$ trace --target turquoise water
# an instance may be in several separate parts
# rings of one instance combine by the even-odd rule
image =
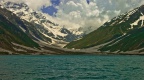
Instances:
[[[144,80],[144,56],[118,56],[120,55],[110,56],[82,55],[59,55],[51,56],[53,55],[47,56],[28,56],[22,55],[24,56],[0,56],[0,80]]]

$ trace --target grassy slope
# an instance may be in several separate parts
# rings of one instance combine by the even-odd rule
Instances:
[[[142,6],[138,11],[137,11],[133,14],[128,17],[127,16],[129,12],[124,15],[120,15],[115,21],[115,18],[111,20],[111,21],[104,24],[105,25],[107,26],[102,26],[96,30],[91,33],[87,35],[83,38],[77,41],[74,41],[70,43],[66,46],[64,47],[67,48],[77,48],[75,49],[87,48],[92,47],[97,45],[102,44],[115,39],[119,37],[120,36],[121,36],[125,33],[130,33],[133,35],[129,36],[131,37],[125,38],[117,44],[111,47],[107,47],[111,44],[105,46],[100,50],[105,50],[103,51],[109,50],[114,51],[120,49],[124,51],[129,50],[140,48],[141,44],[138,48],[138,46],[142,41],[144,38],[142,37],[143,33],[140,33],[140,32],[142,28],[140,29],[138,28],[142,27],[140,25],[141,22],[139,22],[139,25],[135,26],[134,25],[134,29],[127,29],[131,27],[130,23],[132,23],[140,17],[138,16],[143,16],[140,14],[143,13],[144,13],[144,11],[142,13],[142,10],[140,9],[144,7]],[[118,23],[121,21],[123,21],[123,20],[127,22]],[[133,39],[136,40],[138,41],[136,42],[134,42]],[[125,45],[128,41],[129,43],[126,45]],[[138,9],[137,7],[135,10]],[[130,47],[133,46],[132,48]],[[140,10],[141,10],[140,12],[139,10]],[[124,46],[126,47],[123,47]]]
[[[108,44],[101,48],[101,51],[105,51],[110,50],[111,52],[120,50],[121,51],[125,51],[123,52],[128,51],[129,51],[142,48],[144,47],[144,27],[142,28],[136,29],[126,35],[122,37],[120,41],[118,40],[117,39]]]
[[[3,10],[1,8],[0,19],[0,43],[1,47],[5,49],[12,50],[12,46],[14,46],[10,43],[12,42],[27,46],[32,47],[36,47],[37,48],[40,46],[36,43],[30,38],[16,25],[10,22],[3,14]]]

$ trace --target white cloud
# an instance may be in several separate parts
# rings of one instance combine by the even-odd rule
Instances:
[[[87,4],[86,0],[71,0],[67,1],[63,0],[58,8],[58,13],[56,14],[58,18],[59,18],[63,20],[70,24],[65,25],[70,27],[70,28],[85,27],[92,27],[101,26],[99,25],[103,23],[101,19],[98,19],[99,13],[100,15],[100,10],[98,8],[97,4],[93,2],[89,2],[91,3]]]
[[[19,3],[25,3],[30,7],[35,10],[41,10],[41,8],[43,8],[45,6],[50,6],[51,4],[50,0],[3,0],[5,1],[9,1]]]
[[[101,26],[102,24],[116,16],[117,16],[122,13],[126,13],[125,12],[135,8],[139,6],[144,3],[144,1],[142,0],[90,0],[90,1],[89,5],[86,0],[61,0],[61,2],[58,8],[58,13],[56,13],[57,18],[61,19],[62,20],[67,22],[67,25],[65,25],[72,28],[77,27],[82,27],[86,28],[91,27],[94,29],[95,29]]]
[[[56,7],[58,10],[58,12],[54,14],[57,16],[55,18],[51,17],[50,19],[54,21],[62,26],[64,25],[65,27],[74,28],[82,27],[87,28],[92,27],[93,29],[94,30],[102,25],[102,24],[116,16],[117,16],[122,13],[124,13],[141,5],[144,4],[144,0],[88,0],[90,1],[89,5],[86,0],[61,0],[61,2],[59,6],[56,6]],[[35,10],[39,10],[44,7],[42,6],[47,6],[51,5],[51,4],[50,0],[7,0],[5,1],[19,2],[23,2],[25,3]]]

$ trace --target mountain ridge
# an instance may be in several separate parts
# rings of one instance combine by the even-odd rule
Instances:
[[[36,36],[40,38],[44,37],[40,35],[38,34],[41,34],[35,31],[37,31],[33,24],[24,20],[23,20],[15,14],[12,12],[8,10],[2,6],[0,6],[0,54],[23,54],[27,55],[31,54],[35,55],[46,54],[44,55],[51,54],[75,54],[76,52],[72,50],[67,49],[63,49],[58,47],[57,46],[42,42],[39,40],[35,39],[33,35],[30,34],[38,35]],[[62,32],[65,32],[65,30],[63,29],[64,31]],[[44,39],[46,38],[42,38]]]
[[[68,29],[59,25],[52,21],[46,18],[49,18],[45,16],[44,15],[29,8],[26,4],[22,3],[2,2],[1,1],[0,10],[0,53],[11,54],[64,54],[75,54],[79,53],[81,54],[85,54],[89,53],[90,54],[111,54],[109,53],[116,54],[144,54],[144,36],[143,38],[144,32],[144,5],[141,6],[125,13],[118,16],[105,23],[100,27],[96,30],[85,36],[84,32],[81,32],[81,28],[77,29]],[[62,47],[65,46],[64,48],[60,48],[58,47]]]
[[[74,41],[65,46],[65,48],[83,49],[88,49],[101,52],[110,52],[108,53],[114,52],[118,53],[131,51],[138,50],[135,52],[140,53],[144,51],[143,47],[144,41],[143,33],[144,25],[144,5],[143,5],[139,7],[120,15],[105,23],[101,27],[87,35],[83,38],[77,41]]]
[[[54,22],[50,21],[47,16],[48,15],[42,14],[44,13],[37,12],[28,7],[29,6],[23,3],[17,3],[1,1],[1,3],[0,1],[2,7],[5,8],[10,11],[17,15],[22,20],[26,20],[24,24],[24,22],[20,22],[19,23],[20,26],[21,24],[22,23],[22,25],[25,24],[27,25],[27,22],[31,23],[31,25],[29,25],[34,27],[29,28],[28,27],[26,31],[25,28],[21,27],[22,30],[26,32],[30,31],[29,32],[31,33],[28,33],[34,39],[38,41],[52,45],[58,46],[62,47],[67,44],[67,43],[72,41],[78,39],[78,38],[83,36],[83,32],[81,31],[71,30],[64,27],[60,26]]]

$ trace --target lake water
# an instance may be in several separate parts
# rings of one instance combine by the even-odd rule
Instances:
[[[13,56],[7,55],[9,56],[0,56],[0,80],[144,80],[144,56],[132,56],[112,55],[108,56],[90,55],[62,55],[38,56],[24,56],[26,55],[20,56]]]

